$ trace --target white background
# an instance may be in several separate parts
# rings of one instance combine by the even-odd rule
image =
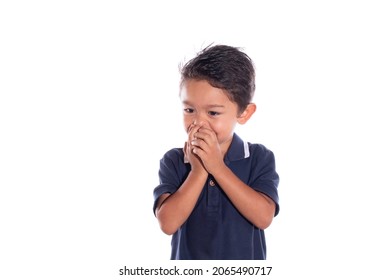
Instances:
[[[170,257],[170,238],[162,233],[152,212],[153,190],[158,183],[158,161],[169,148],[182,146],[185,140],[178,94],[178,66],[210,43],[221,43],[241,47],[254,60],[257,70],[256,115],[245,125],[236,129],[246,141],[262,143],[275,152],[280,178],[280,214],[266,231],[269,261],[282,277],[326,279],[333,276],[360,276],[366,279],[385,279],[389,273],[386,267],[389,253],[388,192],[389,157],[390,31],[390,11],[385,1],[242,1],[92,1],[1,1],[0,9],[0,279],[120,279],[118,269],[124,266],[158,266]]]

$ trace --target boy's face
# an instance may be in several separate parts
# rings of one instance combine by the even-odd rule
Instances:
[[[185,129],[188,132],[190,125],[194,123],[212,129],[216,134],[219,143],[223,148],[227,149],[231,142],[235,126],[238,120],[238,108],[237,104],[231,101],[227,96],[222,89],[213,87],[206,81],[188,80],[183,85],[180,96],[183,106],[183,116]]]

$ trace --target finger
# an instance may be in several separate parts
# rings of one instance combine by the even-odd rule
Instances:
[[[187,131],[187,133],[190,133],[192,130],[194,126],[194,123],[192,123],[188,126]]]
[[[206,128],[211,129],[210,124],[209,123],[205,121],[201,121],[198,125],[201,127],[202,127]]]
[[[214,146],[212,145],[210,145],[202,139],[194,139],[191,144],[192,148],[196,148],[198,151],[202,151],[202,154],[205,155],[210,153],[214,148]],[[199,155],[199,152],[198,153]]]
[[[193,148],[192,149],[192,153],[193,153],[197,156],[202,160],[203,160],[203,156],[205,155],[205,151],[204,151],[200,148],[196,146]]]
[[[197,133],[200,127],[198,125],[194,125],[188,135],[188,137],[189,141],[193,140],[195,138],[194,135],[196,133]]]
[[[191,143],[192,147],[195,148],[199,148],[203,150],[206,150],[208,145],[207,144],[203,139],[195,138],[197,139],[192,140]]]
[[[194,132],[194,137],[198,139],[200,139],[204,141],[208,144],[210,144],[216,141],[216,135],[213,130],[202,128],[200,128],[195,134]]]
[[[206,133],[212,135],[216,135],[215,131],[213,129],[205,127],[201,127],[198,131],[204,133]]]
[[[189,155],[189,149],[188,145],[189,146],[187,142],[185,142],[183,150],[184,154],[184,162],[187,163],[189,162],[188,153]]]

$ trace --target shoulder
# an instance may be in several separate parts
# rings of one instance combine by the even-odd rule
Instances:
[[[183,180],[188,174],[190,170],[190,164],[184,163],[184,151],[180,148],[175,148],[166,152],[163,156],[160,161],[159,175],[161,183],[165,183],[173,186],[178,187],[182,184]]]
[[[251,156],[259,157],[273,157],[274,155],[274,153],[272,151],[262,144],[256,143],[252,143],[248,142],[248,146],[250,153]]]
[[[183,160],[184,158],[184,153],[182,148],[173,148],[169,150],[163,155],[162,160],[166,159],[175,160],[175,161],[180,159]]]
[[[182,148],[172,148],[165,153],[161,159],[160,162],[161,165],[165,165],[172,166],[170,165],[179,166],[184,165],[184,153]]]
[[[275,156],[272,150],[271,150],[264,145],[263,144],[255,143],[248,143],[249,155],[249,161],[251,162],[252,168],[254,168],[257,170],[265,168],[268,169],[268,168],[275,169],[276,164],[275,163]]]

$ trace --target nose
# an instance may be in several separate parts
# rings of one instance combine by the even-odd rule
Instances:
[[[202,126],[206,125],[208,128],[210,125],[208,121],[206,116],[199,114],[198,114],[193,118],[193,122],[191,122],[195,125],[202,125]]]
[[[203,119],[198,117],[197,117],[193,119],[193,124],[195,125],[199,124],[203,122]]]
[[[203,122],[203,124],[206,120],[205,116],[203,114],[199,113],[198,113],[194,115],[193,118],[193,124],[199,124]]]

